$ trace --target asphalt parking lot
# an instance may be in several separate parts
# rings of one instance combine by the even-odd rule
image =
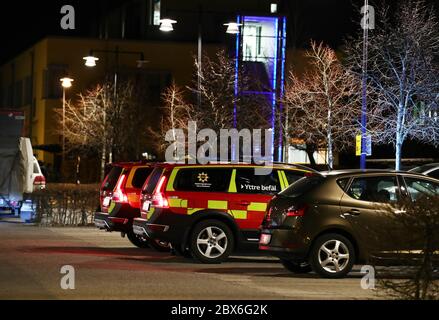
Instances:
[[[338,280],[321,279],[316,274],[296,275],[287,272],[274,258],[257,256],[233,256],[228,262],[218,265],[204,265],[185,258],[134,247],[127,239],[121,238],[120,233],[108,233],[92,228],[46,228],[2,221],[0,225],[0,299],[209,299],[375,299],[379,296],[372,290],[363,290],[360,284],[362,276],[358,265],[347,278]],[[75,274],[74,289],[62,289],[61,285],[64,275],[60,271],[65,264],[73,266]]]

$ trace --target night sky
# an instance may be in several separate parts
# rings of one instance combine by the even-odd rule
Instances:
[[[127,0],[66,0],[22,1],[18,0],[10,2],[0,10],[0,36],[4,40],[0,50],[0,65],[16,54],[29,47],[40,39],[48,35],[77,36],[90,36],[91,22],[97,18],[98,8],[116,6]],[[297,34],[289,34],[288,41],[294,42],[296,46],[302,47],[308,44],[310,39],[322,40],[334,47],[342,44],[345,37],[359,29],[359,8],[363,4],[364,0],[285,0],[283,5],[288,14],[289,23],[296,25]],[[74,6],[76,13],[76,30],[63,31],[59,25],[61,16],[60,9],[64,4],[69,4]],[[428,2],[436,4],[439,10],[439,0],[428,0]],[[185,1],[196,1],[194,0],[181,0]]]

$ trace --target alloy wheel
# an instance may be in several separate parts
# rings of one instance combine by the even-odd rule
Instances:
[[[217,227],[213,226],[208,226],[201,231],[198,235],[196,240],[197,248],[202,255],[207,258],[211,259],[218,258],[225,253],[228,245],[228,241],[226,233],[221,229]]]
[[[348,247],[342,241],[338,240],[328,240],[321,246],[318,252],[318,259],[319,263],[324,270],[330,273],[337,273],[343,271],[349,263],[350,256]]]

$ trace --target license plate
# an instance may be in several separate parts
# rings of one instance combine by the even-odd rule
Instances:
[[[144,201],[142,205],[142,210],[146,212],[148,212],[150,210],[151,202],[149,201]]]
[[[261,234],[259,243],[263,245],[266,245],[270,243],[271,239],[271,234]]]
[[[110,197],[105,197],[103,200],[103,206],[107,207],[108,205],[109,207],[110,201]]]

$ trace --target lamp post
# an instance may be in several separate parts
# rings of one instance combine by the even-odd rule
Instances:
[[[63,88],[63,102],[62,121],[62,162],[64,165],[65,155],[65,119],[66,99],[66,89],[70,88],[72,85],[73,79],[68,77],[65,77],[60,79],[62,88]]]
[[[362,98],[361,121],[361,144],[360,167],[362,169],[366,169],[366,164],[367,148],[366,144],[367,138],[367,132],[366,128],[367,124],[367,76],[368,54],[368,30],[369,28],[367,19],[364,19],[363,30],[363,48],[362,81]],[[365,0],[364,5],[365,10],[368,10],[368,0]]]

